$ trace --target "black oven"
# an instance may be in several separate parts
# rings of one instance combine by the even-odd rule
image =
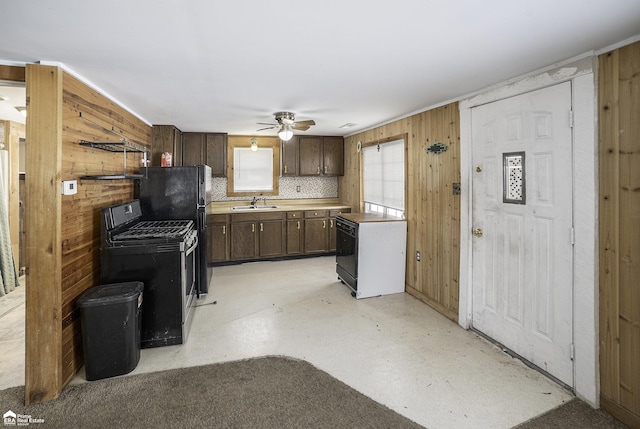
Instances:
[[[336,219],[336,271],[341,280],[351,288],[355,293],[357,290],[358,268],[358,224],[338,216]]]
[[[198,243],[198,235],[192,220],[174,220],[140,221],[141,213],[139,200],[102,209],[101,277],[103,283],[113,283],[127,281],[140,281],[144,283],[144,295],[141,311],[141,347],[146,348],[185,343],[193,316],[196,291],[196,259]]]

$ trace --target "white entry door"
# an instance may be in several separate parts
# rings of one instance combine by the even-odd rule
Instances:
[[[473,275],[472,326],[569,386],[574,386],[572,352],[573,314],[573,240],[572,203],[573,185],[571,111],[571,84],[567,82],[472,109],[473,191],[472,211],[473,239],[472,269]]]

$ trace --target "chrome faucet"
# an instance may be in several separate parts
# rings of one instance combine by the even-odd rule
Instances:
[[[254,196],[252,200],[251,205],[253,206],[257,205],[257,202],[258,200],[256,196]]]

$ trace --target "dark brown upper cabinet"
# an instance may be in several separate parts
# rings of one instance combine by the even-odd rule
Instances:
[[[329,176],[339,176],[344,174],[344,139],[341,137],[323,137],[323,174]]]
[[[300,136],[298,145],[299,157],[299,176],[338,176],[344,174],[344,141],[342,137],[336,136]]]
[[[282,166],[281,170],[282,176],[299,176],[299,137],[294,135],[291,140],[282,143],[282,150],[281,154],[282,158]]]
[[[211,167],[212,173],[212,177],[226,177],[227,147],[227,134],[223,133],[212,133],[184,132],[182,142],[182,165],[200,165],[205,164]]]
[[[161,161],[162,153],[167,152],[172,153],[172,165],[177,166],[182,166],[182,133],[179,129],[172,125],[153,125],[152,132],[152,136],[153,140],[152,145],[151,165],[156,166],[161,166]]]

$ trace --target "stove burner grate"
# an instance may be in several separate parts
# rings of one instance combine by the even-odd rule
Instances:
[[[113,236],[111,240],[118,241],[158,238],[171,239],[184,238],[193,228],[193,221],[189,220],[163,220],[161,221],[142,221],[134,225],[130,228]]]

